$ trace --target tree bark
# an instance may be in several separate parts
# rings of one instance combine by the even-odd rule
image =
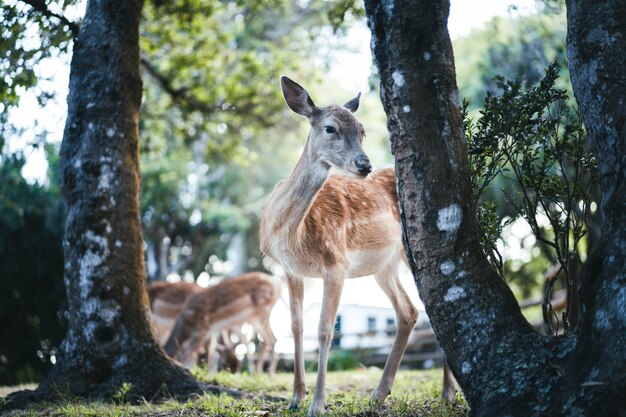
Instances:
[[[138,118],[142,89],[139,67],[139,22],[143,0],[92,0],[88,3],[85,17],[75,44],[71,67],[68,113],[62,145],[60,165],[62,189],[67,214],[64,243],[65,265],[65,282],[69,304],[69,328],[56,365],[48,377],[35,392],[22,392],[10,397],[9,407],[17,407],[29,401],[53,400],[66,394],[95,398],[109,398],[125,383],[131,384],[130,397],[150,400],[168,395],[184,396],[210,388],[196,380],[187,370],[176,365],[167,358],[153,337],[150,328],[150,315],[147,295],[142,233],[139,215],[139,149]]]
[[[626,66],[626,6],[623,0],[567,0],[567,43],[568,61],[573,89],[587,133],[587,137],[598,163],[601,193],[600,214],[602,222],[599,248],[585,267],[581,285],[581,320],[579,328],[577,348],[569,360],[577,366],[575,376],[570,379],[568,387],[574,394],[568,400],[573,408],[606,410],[607,415],[626,415],[626,303],[626,151]]]
[[[624,389],[623,325],[626,321],[625,298],[617,287],[603,292],[609,303],[621,303],[621,311],[615,310],[615,320],[621,320],[613,329],[622,331],[617,337],[620,347],[605,338],[605,344],[582,343],[581,327],[575,335],[565,338],[555,338],[538,334],[523,317],[509,287],[490,268],[479,246],[475,209],[472,204],[466,144],[463,131],[452,49],[447,27],[449,2],[436,0],[407,0],[383,1],[365,0],[365,6],[372,37],[371,47],[381,79],[381,98],[388,117],[388,127],[396,165],[398,192],[405,246],[415,281],[440,344],[474,414],[480,416],[577,415],[603,415],[624,403],[612,394]],[[621,361],[611,363],[623,377],[612,376],[617,388],[608,388],[604,381],[580,370],[584,358],[589,370],[595,369],[600,350],[609,355],[614,346],[621,355]],[[567,402],[578,395],[592,401],[587,404]],[[613,279],[624,280],[623,272],[614,271]],[[601,405],[604,398],[615,400],[610,404]],[[623,267],[623,256],[615,262]],[[626,245],[622,239],[621,254]]]

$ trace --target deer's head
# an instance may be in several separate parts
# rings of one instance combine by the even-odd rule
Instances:
[[[291,110],[307,118],[311,126],[306,152],[314,159],[352,175],[363,177],[367,176],[372,170],[372,166],[361,145],[363,139],[365,135],[363,126],[353,114],[358,109],[360,97],[360,93],[342,106],[335,105],[322,108],[316,106],[305,89],[301,86],[288,78],[283,76],[281,80],[282,91],[287,104]]]

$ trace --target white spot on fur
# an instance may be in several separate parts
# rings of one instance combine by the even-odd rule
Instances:
[[[455,266],[453,262],[448,260],[448,261],[443,262],[440,266],[440,271],[445,275],[451,275],[454,270],[455,270]]]
[[[76,159],[73,164],[76,169],[80,169],[81,165],[82,167],[82,163],[81,159]]]
[[[107,129],[106,134],[108,138],[112,138],[115,134],[116,133],[116,129],[113,127],[111,127]]]
[[[128,287],[124,286],[123,289],[123,293],[126,297],[127,296],[130,294],[130,289]]]
[[[431,54],[427,51],[425,51],[423,55],[423,57],[425,61],[429,61],[431,57]]]
[[[404,113],[408,113],[412,110],[411,109],[409,105],[405,105],[404,107],[403,105],[403,111]]]
[[[95,105],[95,103],[91,102],[87,104],[87,109],[93,108]]]
[[[466,296],[464,289],[458,286],[454,286],[456,287],[451,287],[447,292],[444,297],[444,301],[448,302],[452,302],[457,300]]]
[[[403,87],[405,83],[405,80],[403,74],[397,70],[392,73],[392,78],[396,86],[401,87]]]
[[[116,240],[115,242],[115,246],[118,248],[119,248],[123,245],[122,244],[120,240]]]
[[[92,122],[91,122],[89,123],[88,124],[88,128],[89,130],[93,130],[94,126]]]
[[[455,232],[461,224],[462,218],[462,211],[460,206],[456,203],[441,209],[438,212],[437,226],[440,231],[451,232]]]

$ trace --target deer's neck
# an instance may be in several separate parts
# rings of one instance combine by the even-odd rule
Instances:
[[[292,232],[296,232],[303,223],[310,208],[313,204],[318,193],[328,178],[330,166],[314,158],[306,147],[304,152],[290,176],[285,182],[275,202],[276,206],[276,226],[280,226],[285,227]]]

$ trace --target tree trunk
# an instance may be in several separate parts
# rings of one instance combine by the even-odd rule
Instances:
[[[138,117],[142,91],[139,67],[139,39],[138,28],[143,0],[91,0],[74,47],[71,69],[68,115],[62,144],[60,165],[62,189],[67,213],[64,243],[65,261],[65,282],[69,304],[69,330],[62,344],[58,362],[48,377],[35,392],[22,392],[12,396],[10,406],[19,406],[27,401],[51,400],[67,394],[96,398],[109,398],[125,383],[131,384],[130,397],[150,400],[167,395],[188,395],[208,387],[196,381],[187,370],[176,365],[167,358],[152,336],[146,286],[142,233],[139,216],[139,190]]]
[[[587,133],[587,137],[598,163],[601,193],[600,216],[602,221],[600,241],[593,257],[587,264],[581,280],[581,321],[579,326],[577,350],[570,357],[576,372],[568,382],[568,389],[575,393],[569,401],[572,408],[621,410],[608,415],[626,415],[626,311],[626,151],[626,49],[626,7],[623,0],[567,0],[567,38],[568,60],[573,89]]]
[[[381,79],[381,98],[386,112],[396,166],[400,208],[405,247],[417,286],[436,334],[474,415],[491,416],[574,415],[579,408],[584,415],[604,415],[614,407],[624,405],[614,395],[624,389],[624,337],[623,326],[626,321],[625,299],[613,284],[604,294],[608,304],[621,302],[621,318],[614,327],[622,333],[614,336],[617,340],[593,345],[581,343],[581,330],[569,338],[555,338],[538,334],[524,318],[508,286],[490,268],[479,246],[475,209],[472,204],[466,144],[463,131],[452,49],[447,28],[449,1],[426,0],[414,1],[407,0],[383,1],[366,0],[365,5],[372,36],[372,50]],[[587,372],[597,367],[596,356],[602,351],[609,355],[612,349],[620,352],[622,360],[611,362],[623,376],[602,374],[602,380]],[[574,406],[568,400],[579,395],[591,402]],[[624,279],[623,272],[616,272],[609,278],[616,282]],[[614,261],[623,268],[624,255]],[[611,404],[601,404],[604,398],[614,400]],[[606,381],[614,381],[617,385],[607,388]]]

